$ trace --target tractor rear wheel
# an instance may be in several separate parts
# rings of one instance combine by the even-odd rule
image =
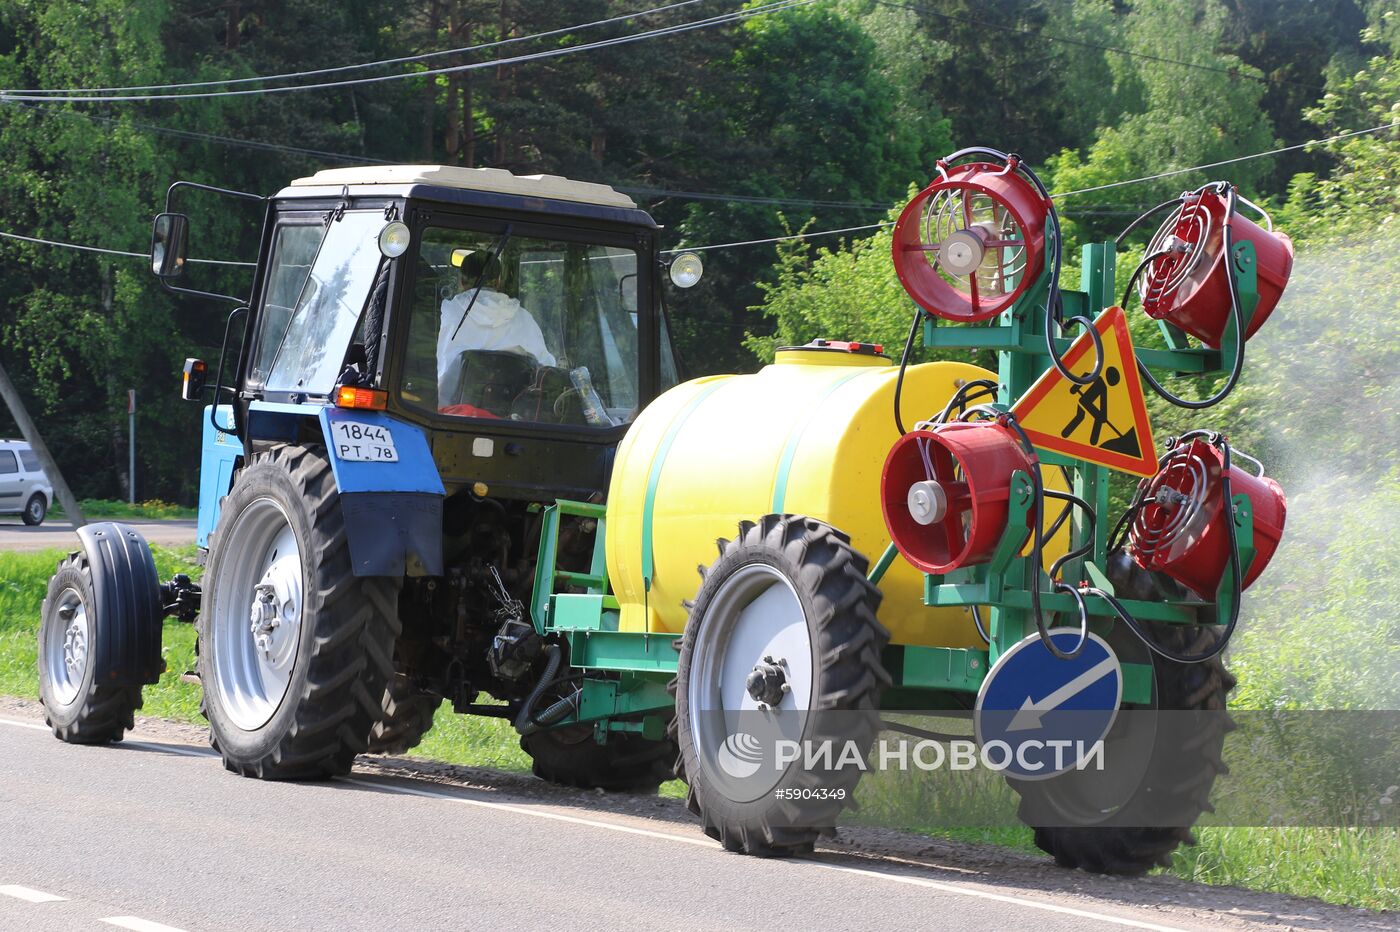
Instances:
[[[705,832],[729,850],[760,856],[785,856],[810,852],[820,834],[833,832],[838,814],[851,800],[861,769],[831,764],[849,743],[865,756],[879,731],[879,696],[890,681],[880,658],[890,636],[875,616],[882,595],[866,578],[867,562],[840,532],[811,517],[769,514],[757,523],[741,522],[737,539],[718,542],[720,559],[706,570],[680,646],[678,672],[672,686],[676,701],[675,734],[680,752],[675,774],[689,783],[687,806],[701,819]],[[814,748],[830,742],[835,751],[825,764],[805,768],[801,760],[783,764],[774,752],[779,739],[798,740]],[[755,732],[772,739],[770,748]]]
[[[533,772],[539,778],[559,785],[619,792],[654,793],[663,782],[671,778],[676,754],[675,744],[669,739],[649,740],[638,734],[622,733],[610,735],[606,744],[598,744],[592,723],[535,732],[521,737],[519,746],[533,758]]]
[[[434,715],[442,700],[438,697],[421,692],[415,687],[411,677],[397,671],[387,682],[381,703],[383,718],[373,726],[370,733],[368,752],[375,754],[403,754],[419,744],[433,727]]]
[[[348,772],[354,757],[367,749],[370,731],[382,716],[381,699],[393,671],[392,651],[400,626],[396,609],[401,579],[353,576],[337,486],[326,457],[313,449],[283,445],[261,455],[241,471],[223,505],[211,546],[204,607],[199,620],[199,671],[204,690],[203,710],[211,725],[211,744],[221,752],[226,768],[243,775],[269,779],[315,779]]]
[[[1226,711],[1226,697],[1236,682],[1219,655],[1200,663],[1177,663],[1148,650],[1123,624],[1117,624],[1109,641],[1124,660],[1152,664],[1154,679],[1152,709],[1161,712],[1193,712],[1198,714],[1158,725],[1138,707],[1128,707],[1105,740],[1105,760],[1128,761],[1129,772],[1110,773],[1107,782],[1091,770],[1072,771],[1042,782],[1008,781],[1021,796],[1021,820],[1035,828],[1034,842],[1061,866],[1096,873],[1135,875],[1170,865],[1172,854],[1181,844],[1195,844],[1191,828],[1202,813],[1210,810],[1209,795],[1217,775],[1229,772],[1221,757],[1227,733],[1234,727]],[[1109,577],[1120,594],[1146,599],[1181,598],[1185,595],[1168,578],[1125,564],[1120,555]],[[1179,655],[1198,655],[1218,643],[1216,625],[1171,625],[1146,623],[1157,644]],[[1170,813],[1170,824],[1141,827],[1123,826],[1124,815],[1136,811],[1158,816]],[[1044,827],[1047,813],[1057,825]],[[1214,606],[1207,606],[1200,612],[1214,614]],[[1115,824],[1094,825],[1097,820]]]

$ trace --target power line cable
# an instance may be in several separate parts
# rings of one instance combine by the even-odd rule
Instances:
[[[1057,199],[1170,177],[1178,175],[1281,154],[1356,136],[1377,132],[1400,126],[1400,120],[1365,129],[1346,132],[1324,138],[1279,148],[1181,169],[1171,170],[1144,177],[1099,185],[1053,195]]]
[[[206,141],[229,146],[276,152],[344,162],[375,165],[397,165],[403,162],[233,137],[174,128],[71,110],[60,109],[56,106],[30,102],[15,102],[14,105],[55,117],[76,119],[116,126],[128,126],[155,134],[196,141]],[[617,191],[643,197],[728,202],[764,205],[889,211],[891,204],[792,197],[774,197],[664,189],[642,186],[613,185]]]
[[[1400,120],[1361,130],[1350,131],[1302,143],[1181,169],[1177,169],[1146,176],[1060,193],[1053,193],[1052,197],[1058,200],[1082,194],[1141,183],[1260,158],[1274,156],[1312,146],[1330,143],[1343,139],[1400,127]],[[866,225],[737,242],[683,247],[662,251],[667,254],[691,251],[701,251],[781,242],[876,229],[895,225],[893,220]]]
[[[94,253],[144,259],[147,260],[151,257],[146,253],[92,246],[23,235],[0,230],[0,238]],[[256,263],[225,260],[190,258],[187,262],[199,264],[248,267],[255,267]]]
[[[42,95],[80,93],[113,93],[156,90],[163,91],[288,80],[427,60],[438,57],[475,52],[585,30],[677,9],[706,1],[702,0],[684,0],[668,5],[547,31],[470,46],[424,53],[385,60],[296,72],[239,78],[169,84],[110,87],[17,90],[12,93]]]
[[[1105,189],[1135,184],[1269,156],[1277,155],[1309,146],[1331,143],[1343,139],[1400,127],[1400,119],[1393,122],[1365,129],[1350,131],[1306,142],[1229,159],[1053,195],[1057,199]],[[662,251],[662,255],[690,251],[704,251],[781,242],[878,229],[894,225],[894,221],[883,221],[878,223],[727,243],[677,247]],[[43,239],[0,231],[0,237],[40,244],[100,253],[146,258],[146,254]],[[252,267],[255,263],[235,262],[222,260],[192,259],[191,262]]]
[[[776,0],[761,7],[751,7],[709,18],[618,37],[504,58],[426,70],[311,84],[172,94],[110,95],[77,94],[67,95],[26,94],[0,90],[0,102],[9,101],[88,103],[137,102],[220,98],[339,88],[464,72],[553,58],[575,53],[637,42],[652,38],[674,35],[712,26],[721,25],[817,2],[817,0]]]
[[[966,18],[916,5],[877,0],[878,5],[934,16],[949,21],[989,28],[1038,39],[1057,42],[1163,63],[1267,83],[1283,83],[1305,88],[1315,92],[1324,90],[1323,86],[1288,79],[1247,73],[1239,69],[1225,68],[1165,57],[1077,39],[1024,29],[990,21]]]

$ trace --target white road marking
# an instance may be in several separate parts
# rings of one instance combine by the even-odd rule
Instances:
[[[364,786],[369,788],[407,795],[438,799],[483,808],[492,809],[567,823],[604,828],[614,831],[717,849],[719,845],[708,838],[687,836],[572,816],[523,806],[468,798],[429,790],[378,782],[356,777],[339,777],[340,781]]]
[[[12,897],[36,904],[41,903],[66,901],[64,897],[59,896],[17,885],[5,885],[0,887],[0,894]]]
[[[211,749],[199,748],[174,744],[160,744],[132,741],[122,741],[122,746],[152,751],[172,753],[184,756],[197,757],[212,757],[219,755]]]
[[[823,869],[866,876],[972,897],[1153,932],[1187,932],[1181,927],[1163,925],[943,882],[862,867],[853,867],[804,858],[795,862]],[[474,799],[426,789],[379,782],[359,777],[341,777],[339,781],[397,794],[429,798],[560,822],[585,826],[719,850],[717,843],[707,838],[686,836],[564,814],[513,804]],[[138,932],[182,932],[171,927],[133,917],[114,917],[100,921]],[[160,745],[126,742],[134,746],[198,757],[214,756],[214,752],[175,745]],[[0,718],[0,724],[47,731],[48,729],[27,723]]]
[[[1182,927],[1163,925],[1042,902],[927,879],[866,868],[852,867],[803,858],[803,862],[819,868],[873,877],[958,894],[1022,906],[1114,924],[1136,929],[1151,930],[1155,932],[1189,932]]]
[[[159,923],[131,916],[120,916],[100,919],[101,922],[136,932],[183,932],[183,930]]]
[[[1167,926],[967,887],[959,885],[867,868],[851,867],[800,857],[796,862],[825,869],[868,876],[937,890],[943,892],[990,900],[1154,932],[1188,932],[1181,927]],[[354,777],[340,777],[341,781],[405,795],[433,798],[484,808],[500,810],[530,816],[705,847],[718,850],[718,844],[707,838],[685,836],[561,814],[522,806],[468,798],[425,789],[407,787]]]
[[[4,718],[0,718],[0,724],[9,725],[17,727],[47,732],[52,731],[48,726],[13,720]]]

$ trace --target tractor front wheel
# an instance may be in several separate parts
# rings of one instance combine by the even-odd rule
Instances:
[[[57,738],[73,744],[101,744],[120,741],[126,731],[134,727],[134,712],[142,707],[142,691],[121,668],[111,641],[127,634],[112,617],[113,605],[97,605],[93,567],[85,550],[72,553],[60,563],[50,582],[42,607],[39,640],[39,687],[46,720]],[[157,587],[153,571],[149,579],[132,574],[126,584],[132,590]],[[158,627],[158,617],[149,621]]]
[[[400,627],[396,609],[400,579],[354,576],[336,484],[328,460],[316,450],[283,445],[261,455],[240,472],[224,504],[211,543],[210,564],[205,580],[205,605],[199,621],[199,669],[212,745],[219,750],[227,768],[242,775],[270,779],[315,779],[348,772],[354,757],[367,749],[371,729],[382,717],[381,698],[393,672],[392,651]]]
[[[729,850],[765,857],[809,853],[820,834],[832,832],[841,809],[849,804],[861,772],[858,767],[839,765],[849,744],[863,757],[879,732],[879,696],[890,680],[880,656],[890,636],[876,618],[881,592],[866,579],[867,561],[840,531],[804,516],[770,515],[755,523],[742,522],[737,539],[719,542],[720,559],[706,570],[683,637],[674,688],[676,701],[675,733],[680,751],[676,774],[689,783],[688,806],[701,819],[705,832]],[[816,749],[829,742],[835,751],[825,765],[805,766],[801,759],[785,763],[777,751],[781,740]]]

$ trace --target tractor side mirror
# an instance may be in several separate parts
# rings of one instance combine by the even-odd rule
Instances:
[[[189,221],[187,215],[172,213],[161,213],[155,218],[151,246],[151,267],[154,275],[163,280],[178,278],[184,272],[188,242]]]

